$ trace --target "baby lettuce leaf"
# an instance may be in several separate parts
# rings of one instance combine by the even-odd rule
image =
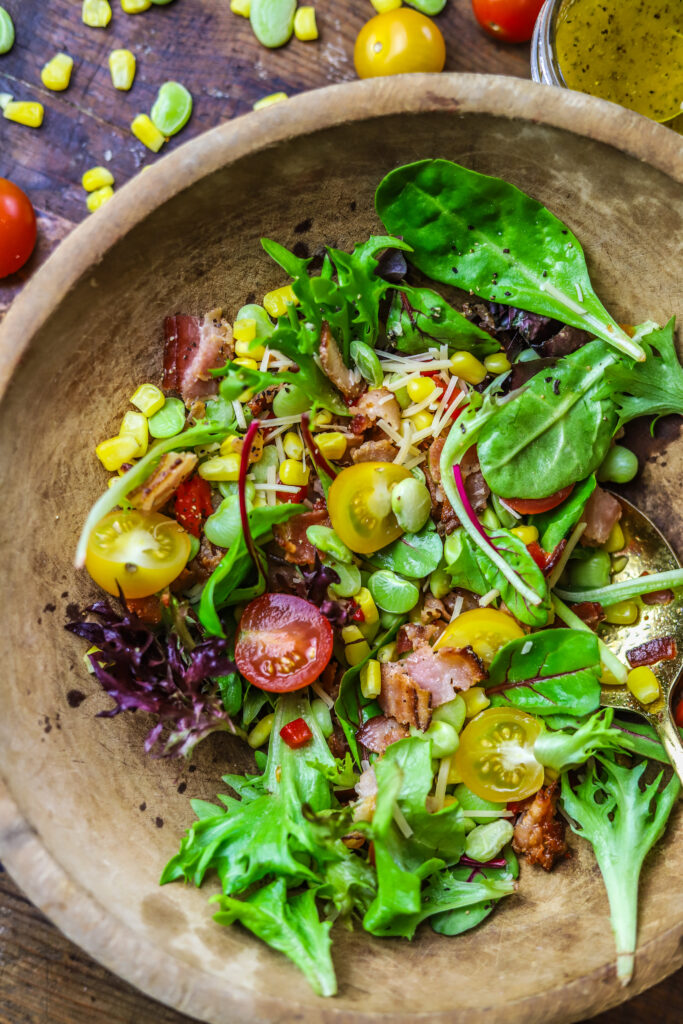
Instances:
[[[412,248],[411,261],[433,280],[471,291],[484,298],[548,316],[587,331],[635,359],[643,359],[642,349],[623,331],[605,309],[593,290],[581,245],[572,232],[542,204],[501,179],[480,174],[444,159],[431,159],[403,166],[389,173],[378,186],[375,199],[377,213],[388,230],[404,238]]]
[[[237,921],[273,948],[286,955],[303,973],[318,996],[336,995],[337,985],[331,954],[330,922],[320,922],[314,892],[310,889],[291,894],[287,892],[284,879],[279,878],[252,893],[242,900],[220,894],[211,899],[222,907],[214,916],[214,920],[221,925],[230,925]]]
[[[615,405],[605,395],[605,371],[617,361],[617,357],[600,341],[594,341],[560,360],[552,371],[542,370],[509,401],[498,408],[495,415],[482,428],[477,449],[483,475],[492,491],[503,498],[521,497],[542,498],[591,474],[605,458],[618,421]]]
[[[565,810],[572,820],[571,826],[574,832],[591,843],[607,890],[617,953],[617,976],[624,986],[632,977],[636,945],[638,886],[641,868],[646,855],[663,833],[670,813],[680,792],[680,783],[675,775],[662,790],[663,771],[648,785],[641,789],[641,781],[647,764],[644,760],[632,767],[622,767],[609,758],[600,757],[588,762],[583,778],[573,787],[568,774],[562,775],[562,801]]]
[[[534,756],[542,765],[555,771],[558,775],[569,768],[583,764],[595,753],[613,750],[627,751],[629,747],[624,743],[624,736],[620,729],[612,728],[614,710],[609,708],[600,713],[593,714],[580,723],[575,719],[573,730],[543,731],[534,743]],[[550,716],[556,719],[560,716]]]
[[[482,357],[498,350],[498,342],[455,309],[440,295],[431,289],[403,286],[394,293],[386,325],[387,338],[398,350],[412,354],[424,351],[433,345],[447,344],[457,349],[475,352]]]
[[[534,515],[532,522],[538,530],[540,546],[547,552],[552,552],[570,532],[580,520],[587,503],[596,486],[595,475],[591,475],[584,480],[577,484],[567,499],[555,508],[545,513]]]
[[[429,923],[435,932],[450,936],[458,935],[475,927],[491,914],[500,897],[492,895],[478,903],[466,906],[462,905],[452,910],[434,915]],[[457,865],[444,873],[444,882],[447,889],[449,881],[471,884],[473,882],[495,881],[513,882],[519,876],[519,865],[517,857],[510,846],[503,851],[506,867],[495,867],[485,864],[474,868],[469,865]]]
[[[594,634],[560,628],[546,630],[509,642],[494,657],[485,686],[487,695],[493,706],[513,706],[535,715],[554,714],[562,711],[579,716],[595,711],[599,707],[601,666],[598,640]]]
[[[405,534],[390,545],[367,557],[367,561],[378,568],[390,570],[412,579],[423,579],[437,568],[443,555],[443,543],[431,520],[418,534]]]
[[[391,285],[376,273],[379,262],[379,254],[386,249],[409,251],[411,247],[405,242],[396,238],[384,236],[372,236],[366,242],[356,245],[351,255],[338,249],[328,248],[329,255],[336,269],[339,289],[349,307],[356,312],[351,318],[355,336],[361,335],[359,339],[374,347],[379,333],[379,304]]]
[[[626,360],[621,360],[607,369],[606,378],[613,391],[619,417],[619,428],[639,416],[653,415],[657,418],[672,413],[683,413],[683,371],[677,355],[674,340],[675,321],[673,317],[663,328],[655,330],[640,338],[647,357],[644,363],[631,364]]]

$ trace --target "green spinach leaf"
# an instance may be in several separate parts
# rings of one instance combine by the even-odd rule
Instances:
[[[534,515],[532,521],[538,530],[540,545],[545,552],[552,552],[570,532],[580,520],[587,503],[596,486],[595,475],[591,475],[584,480],[577,484],[567,499],[555,508],[545,513]]]
[[[437,568],[443,555],[443,543],[431,520],[418,534],[405,534],[396,541],[366,558],[369,563],[378,568],[391,570],[411,579],[423,579]]]
[[[453,348],[475,352],[482,357],[498,350],[500,344],[488,334],[473,324],[436,292],[430,289],[403,286],[394,293],[386,325],[387,337],[399,351],[410,353],[422,352],[433,345],[447,344]]]

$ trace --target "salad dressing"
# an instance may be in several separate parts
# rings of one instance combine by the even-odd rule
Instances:
[[[681,113],[683,98],[683,3],[679,0],[568,0],[560,12],[556,30],[555,51],[563,78],[569,88],[610,100],[660,122],[668,121]]]

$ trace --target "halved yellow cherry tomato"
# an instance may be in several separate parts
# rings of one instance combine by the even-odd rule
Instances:
[[[191,548],[190,537],[176,521],[157,513],[134,510],[110,512],[95,526],[89,538],[85,566],[94,581],[110,594],[118,595],[120,588],[125,598],[141,598],[154,594],[172,582],[184,570]]]
[[[539,720],[515,708],[496,707],[484,710],[469,723],[460,735],[460,743],[455,755],[455,766],[466,786],[480,798],[499,802],[524,799],[537,791],[544,782],[544,768],[534,757],[533,746],[544,727]]]
[[[356,40],[354,51],[354,63],[359,78],[365,78],[415,72],[439,72],[444,68],[446,52],[443,35],[434,22],[419,12],[406,7],[402,7],[373,17],[363,26]]]
[[[362,554],[373,553],[399,537],[403,533],[391,509],[391,490],[394,485],[411,476],[410,471],[394,463],[380,462],[363,462],[343,469],[334,480],[328,493],[328,509],[333,528],[345,544],[354,552]]]
[[[510,615],[492,608],[485,607],[466,611],[456,618],[445,630],[434,645],[435,649],[446,647],[461,648],[470,646],[486,665],[490,664],[498,650],[512,640],[520,638],[526,635],[518,624]]]

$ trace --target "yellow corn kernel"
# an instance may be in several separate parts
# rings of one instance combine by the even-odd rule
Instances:
[[[316,443],[320,451],[323,455],[325,459],[335,461],[341,459],[346,452],[347,444],[347,440],[343,433],[336,431],[330,431],[318,434],[316,438]]]
[[[100,166],[96,166],[86,171],[82,177],[82,185],[86,192],[90,193],[105,187],[114,185],[114,177],[111,172],[107,168]]]
[[[492,354],[485,358],[483,364],[487,371],[492,374],[497,375],[504,373],[511,369],[511,364],[503,351]]]
[[[110,53],[108,62],[113,86],[118,90],[127,91],[131,88],[135,77],[136,69],[136,59],[134,55],[130,50],[124,49],[116,49]]]
[[[41,72],[41,79],[44,86],[52,91],[64,91],[69,87],[74,62],[72,58],[64,53],[59,53],[45,64]]]
[[[456,759],[452,758],[447,781],[447,785],[459,784],[463,782],[462,776],[461,775],[455,764],[455,760]]]
[[[131,124],[131,130],[135,137],[145,145],[149,149],[154,152],[158,152],[166,141],[165,137],[154,124],[147,114],[140,114],[136,116]]]
[[[230,8],[231,12],[246,18],[250,18],[251,0],[230,0]]]
[[[370,647],[366,639],[361,639],[345,646],[345,655],[349,666],[353,667],[366,659],[370,653]]]
[[[482,687],[472,687],[462,693],[466,706],[466,718],[472,718],[490,705],[490,701],[487,697],[485,691]]]
[[[364,698],[371,699],[378,697],[381,690],[381,668],[380,664],[377,660],[371,659],[361,668],[360,675],[360,679],[361,691]]]
[[[112,198],[114,194],[114,189],[110,186],[106,186],[93,192],[89,193],[86,200],[86,204],[90,212],[93,213]]]
[[[366,587],[361,587],[357,594],[354,595],[354,599],[361,609],[364,617],[364,622],[370,625],[378,621],[379,617],[379,612],[370,592]]]
[[[137,449],[134,453],[134,458],[139,458],[145,455],[148,447],[149,439],[149,435],[147,419],[141,412],[134,412],[130,411],[124,414],[119,433],[121,437],[131,437],[137,442]]]
[[[643,704],[650,704],[660,696],[661,692],[659,682],[653,670],[648,666],[643,666],[632,669],[628,674],[627,681],[627,687],[636,699]]]
[[[125,463],[134,457],[138,444],[134,438],[129,436],[117,436],[105,440],[95,447],[95,453],[105,469],[112,472],[118,470]]]
[[[233,360],[233,364],[236,365],[253,370],[258,370],[258,364],[255,359],[247,357],[239,357]]]
[[[236,342],[241,342],[248,343],[254,340],[256,333],[256,323],[255,319],[247,318],[235,321],[233,329],[233,337]],[[244,355],[249,353],[240,353]]]
[[[280,481],[284,484],[302,487],[308,484],[310,473],[310,469],[307,465],[304,469],[302,462],[289,458],[283,461],[279,469]]]
[[[619,523],[618,522],[614,524],[607,540],[604,545],[604,549],[609,553],[614,553],[623,549],[625,545],[625,539],[623,531]]]
[[[297,433],[290,431],[285,434],[283,441],[283,446],[285,453],[289,459],[297,460],[301,460],[303,453],[303,442]]]
[[[538,540],[539,536],[538,528],[532,525],[520,526],[511,528],[510,532],[519,538],[526,546]]]
[[[600,684],[603,686],[622,686],[623,684],[622,680],[618,679],[614,675],[609,669],[602,665],[602,670],[600,678]]]
[[[44,110],[43,105],[37,102],[29,101],[10,101],[4,106],[3,115],[8,120],[33,128],[38,128],[42,125],[44,114]]]
[[[380,647],[376,654],[377,660],[381,663],[392,661],[396,661],[398,657],[397,645],[395,641],[389,643]]]
[[[395,10],[402,5],[402,0],[371,0],[372,5],[378,14],[382,14],[391,11]]]
[[[226,437],[219,447],[220,453],[223,456],[235,453],[241,456],[244,444],[243,438],[233,435]],[[264,444],[262,431],[257,431],[252,440],[249,462],[252,463],[258,462],[262,457]]]
[[[297,39],[304,41],[310,41],[318,39],[319,35],[316,22],[315,9],[311,6],[302,6],[297,9],[294,20],[294,33]]]
[[[204,479],[211,481],[236,481],[239,479],[240,465],[241,460],[239,455],[235,453],[215,457],[208,459],[199,466],[198,473]]]
[[[253,110],[259,110],[287,99],[287,94],[284,92],[278,92],[276,93],[270,94],[262,98],[253,104]]]
[[[252,749],[257,749],[265,744],[268,740],[272,731],[275,717],[275,713],[271,713],[260,720],[248,735],[247,742]]]
[[[83,0],[82,9],[82,19],[83,23],[90,27],[102,28],[106,28],[110,21],[112,16],[112,12],[110,4],[107,0]]]
[[[419,403],[431,395],[436,390],[436,386],[431,378],[427,376],[422,376],[411,379],[407,382],[406,387],[407,392],[411,400],[415,403]]]
[[[238,357],[253,359],[257,364],[257,368],[265,353],[265,347],[260,344],[255,344],[248,342],[235,339],[235,352]]]
[[[426,430],[432,426],[434,418],[433,414],[424,409],[422,412],[417,413],[410,417],[416,431]]]
[[[299,300],[294,293],[291,285],[287,285],[278,289],[271,291],[264,296],[263,305],[268,313],[273,317],[278,317],[283,316],[286,312],[288,305],[298,305]]]
[[[147,383],[139,386],[131,397],[130,402],[141,412],[148,418],[161,409],[165,403],[165,397],[163,393],[159,388],[152,384]]]
[[[121,0],[121,6],[124,12],[128,14],[136,14],[141,13],[149,9],[152,5],[152,0]]]
[[[482,382],[485,378],[487,374],[486,368],[475,356],[468,352],[464,351],[458,351],[453,354],[450,360],[452,373],[472,385],[476,385]]]
[[[634,601],[630,600],[626,600],[605,608],[605,621],[611,624],[634,624],[638,618],[639,612],[638,604]]]
[[[363,637],[357,625],[350,625],[342,628],[341,633],[344,644],[347,645],[363,639]]]

